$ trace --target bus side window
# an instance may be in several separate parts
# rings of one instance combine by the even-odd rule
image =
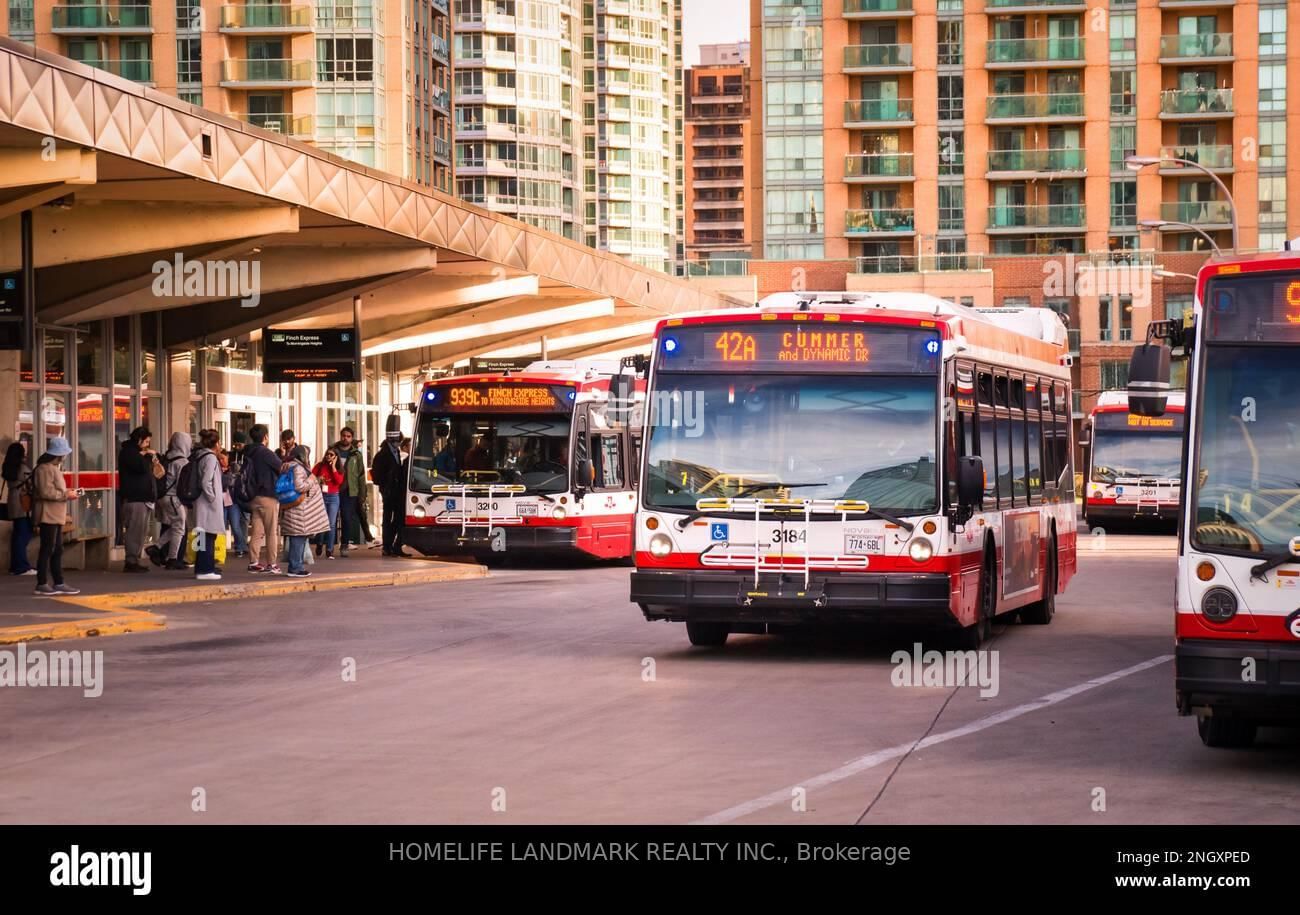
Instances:
[[[995,421],[992,413],[979,416],[979,433],[978,442],[979,454],[982,458],[985,474],[985,497],[994,505],[998,505],[998,474],[997,451],[995,433]]]
[[[1040,501],[1043,493],[1043,477],[1041,441],[1042,426],[1040,417],[1036,414],[1030,414],[1027,420],[1027,437],[1028,463],[1026,473],[1031,501],[1036,502]]]
[[[1016,503],[1014,480],[1015,468],[1013,458],[1014,451],[1012,445],[1013,438],[1012,427],[1014,420],[1005,413],[997,417],[998,437],[998,455],[997,472],[1000,507],[1014,507]]]
[[[622,457],[621,434],[602,434],[593,437],[592,453],[594,462],[595,480],[594,489],[621,489],[623,476],[622,471]]]

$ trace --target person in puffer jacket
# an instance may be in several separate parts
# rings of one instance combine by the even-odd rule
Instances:
[[[161,526],[158,545],[147,551],[152,563],[171,569],[188,569],[189,565],[182,558],[187,521],[187,511],[177,496],[176,489],[181,471],[189,461],[192,449],[192,438],[187,432],[175,432],[171,437],[164,458],[166,473],[159,486],[162,493],[156,503],[156,516]]]
[[[281,473],[292,471],[295,489],[303,496],[297,504],[282,506],[279,518],[280,532],[289,539],[288,577],[302,578],[311,575],[305,564],[308,538],[326,532],[329,528],[329,520],[319,483],[310,470],[306,448],[300,445],[292,449],[290,459],[284,463]]]

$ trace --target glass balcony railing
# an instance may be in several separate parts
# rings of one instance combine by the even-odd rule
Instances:
[[[54,31],[69,30],[96,30],[111,31],[121,29],[150,29],[152,25],[151,17],[152,9],[150,5],[69,5],[52,7],[52,27]]]
[[[1061,7],[1081,7],[1086,6],[1086,0],[986,0],[986,9],[1031,8],[1040,8],[1049,9]]]
[[[850,154],[845,156],[845,178],[900,178],[913,176],[913,154]]]
[[[683,265],[683,276],[694,277],[745,276],[748,272],[749,259],[739,258],[722,258],[712,257],[707,259],[686,261]]]
[[[910,209],[890,208],[877,208],[873,209],[853,209],[845,211],[845,226],[846,234],[853,235],[880,233],[909,233],[915,231],[914,211]]]
[[[1167,114],[1195,114],[1218,113],[1231,114],[1233,110],[1233,89],[1199,88],[1197,89],[1180,89],[1166,90],[1161,93],[1161,112]]]
[[[1084,42],[1082,37],[1052,38],[992,39],[987,43],[987,60],[989,64],[1082,61],[1084,57]]]
[[[91,59],[90,59],[78,61],[84,64],[107,72],[131,81],[146,83],[153,82],[152,65],[152,60]]]
[[[250,113],[243,117],[251,125],[287,136],[298,137],[308,137],[313,135],[313,119],[310,115],[296,116],[290,113]]]
[[[988,155],[988,172],[1038,172],[1081,171],[1085,170],[1085,151],[1081,149],[1050,149],[1046,150],[991,150]]]
[[[228,30],[255,30],[259,29],[278,30],[310,30],[313,26],[313,7],[306,5],[268,4],[228,4],[221,7],[221,28]]]
[[[1196,226],[1207,225],[1229,225],[1231,221],[1231,206],[1225,201],[1182,201],[1170,202],[1161,203],[1161,218],[1168,221],[1181,222]]]
[[[846,16],[857,14],[902,12],[910,12],[914,9],[912,0],[844,0],[843,11]]]
[[[984,269],[984,255],[980,253],[946,253],[916,256],[909,254],[860,256],[855,259],[855,271],[860,274],[891,274],[942,271],[963,271]]]
[[[877,44],[875,45],[853,45],[844,47],[844,69],[893,68],[912,66],[912,46],[908,44]]]
[[[1207,33],[1187,35],[1161,35],[1159,58],[1172,59],[1187,59],[1192,60],[1206,58],[1231,57],[1233,53],[1233,35],[1229,33]]]
[[[1229,145],[1190,145],[1186,146],[1161,146],[1161,159],[1176,159],[1195,163],[1210,169],[1228,169],[1233,167],[1233,147]],[[1169,167],[1179,167],[1170,163]]]
[[[869,100],[850,100],[845,102],[845,123],[909,121],[913,119],[912,99],[871,99]]]
[[[430,100],[434,105],[443,109],[450,109],[450,95],[448,91],[438,86],[432,86],[430,89]]]
[[[1036,118],[1045,119],[1060,117],[1080,117],[1084,115],[1084,97],[1080,92],[1070,94],[1026,94],[989,96],[986,101],[986,119]]]
[[[437,35],[430,35],[433,54],[445,60],[449,60],[449,46],[447,40],[441,36]]]
[[[267,83],[290,82],[312,82],[314,73],[312,60],[306,59],[239,59],[231,58],[223,61],[223,81],[232,82],[252,82]]]
[[[1046,205],[995,205],[989,207],[989,229],[1020,228],[1082,228],[1085,224],[1083,204],[1048,204]]]

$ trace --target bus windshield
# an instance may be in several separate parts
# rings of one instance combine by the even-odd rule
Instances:
[[[1149,478],[1168,480],[1181,480],[1182,436],[1178,433],[1098,430],[1093,435],[1091,482],[1110,484],[1122,479]]]
[[[1300,352],[1294,347],[1269,347],[1213,344],[1206,347],[1202,411],[1194,477],[1196,484],[1194,541],[1199,547],[1268,554],[1286,551],[1292,538],[1300,535],[1300,392]]]
[[[790,487],[789,498],[865,500],[882,510],[913,514],[936,512],[937,383],[934,375],[750,375],[742,377],[676,372],[661,375],[652,399],[645,482],[646,504],[669,509],[694,509],[698,499],[744,496],[784,497],[777,483]]]
[[[522,484],[531,493],[564,492],[568,487],[570,414],[483,415],[440,415],[429,411],[421,413],[413,443],[410,488],[417,492],[431,492],[435,485],[478,484]]]

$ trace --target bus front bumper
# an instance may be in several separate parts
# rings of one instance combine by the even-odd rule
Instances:
[[[1236,714],[1261,720],[1300,720],[1300,643],[1184,639],[1175,648],[1175,684],[1179,713],[1186,715],[1207,708],[1220,713]],[[1253,678],[1245,676],[1253,671]]]
[[[463,534],[460,525],[426,526],[408,526],[403,529],[402,542],[427,556],[463,554],[483,555],[498,552],[537,552],[574,550],[577,546],[577,532],[575,528],[550,525],[526,526],[504,526],[496,530],[505,532],[498,548],[494,547],[494,538],[486,528],[469,528]]]
[[[951,587],[947,574],[861,573],[812,573],[805,588],[803,573],[763,573],[756,588],[752,572],[725,570],[637,570],[631,574],[631,600],[640,606],[647,620],[727,622],[735,623],[862,622],[934,623],[955,622],[951,609]]]

